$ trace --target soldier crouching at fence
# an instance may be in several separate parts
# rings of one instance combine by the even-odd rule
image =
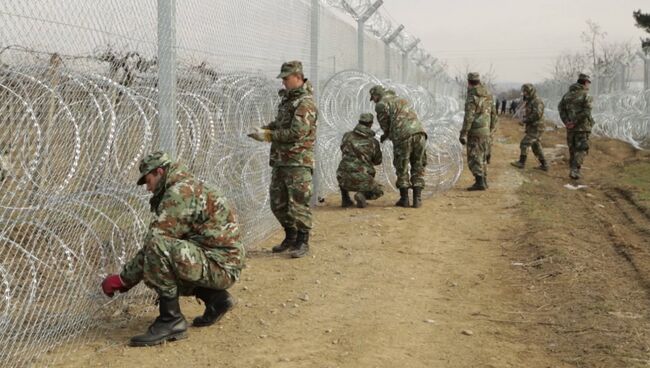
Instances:
[[[155,217],[144,240],[143,248],[129,261],[125,264],[121,273],[107,276],[102,283],[103,292],[110,297],[117,291],[126,292],[143,280],[147,286],[155,290],[159,298],[159,315],[144,334],[133,337],[130,341],[130,346],[149,346],[186,337],[187,324],[179,305],[179,296],[195,296],[206,304],[204,314],[193,319],[193,325],[199,327],[211,325],[220,319],[235,303],[226,290],[236,282],[244,265],[245,251],[240,241],[240,231],[236,216],[224,197],[216,190],[194,178],[182,164],[172,161],[164,152],[155,152],[144,158],[139,165],[140,176],[137,185],[146,184],[146,189],[153,193],[150,204]]]
[[[310,206],[312,191],[312,177],[314,165],[314,148],[317,124],[317,109],[313,96],[311,83],[304,77],[301,61],[290,61],[283,64],[279,75],[285,88],[278,92],[282,99],[278,107],[278,112],[275,120],[269,124],[256,130],[247,136],[262,142],[271,142],[270,155],[270,165],[272,169],[270,188],[271,210],[285,230],[285,238],[280,244],[273,247],[272,251],[277,253],[289,250],[292,258],[304,257],[309,251],[309,237],[312,226],[312,216]]]
[[[349,195],[350,190],[357,192],[354,196],[357,207],[362,208],[367,207],[367,200],[378,199],[384,194],[382,186],[374,180],[376,172],[374,166],[382,163],[382,155],[379,141],[375,138],[375,133],[371,128],[374,118],[371,113],[362,113],[354,130],[344,134],[341,145],[342,158],[337,170],[337,180],[341,191],[342,207],[352,207],[353,203]]]

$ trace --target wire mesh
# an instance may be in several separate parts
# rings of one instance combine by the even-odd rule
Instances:
[[[164,134],[158,113],[157,2],[152,0],[69,0],[65,1],[2,2],[0,8],[3,31],[0,37],[0,286],[0,363],[12,367],[32,365],[46,351],[87,332],[127,305],[151,303],[154,295],[142,286],[110,300],[103,295],[98,285],[106,274],[115,273],[141,246],[150,216],[147,192],[135,186],[138,160],[159,147]],[[312,35],[312,1],[293,0],[241,2],[185,0],[176,5],[176,103],[175,138],[177,159],[187,164],[199,178],[220,188],[236,206],[248,248],[278,228],[269,208],[269,185],[268,146],[248,139],[245,134],[275,118],[280,83],[274,78],[283,60],[302,59],[306,71],[317,70],[316,86],[321,114],[317,149],[321,196],[336,189],[335,173],[342,133],[352,129],[360,112],[373,111],[367,98],[371,82],[385,84],[411,100],[424,122],[429,136],[428,194],[449,188],[457,179],[462,165],[460,148],[455,138],[459,120],[458,104],[449,92],[453,85],[445,75],[430,76],[409,58],[409,77],[397,83],[402,61],[395,45],[389,46],[390,68],[386,68],[385,47],[376,26],[366,33],[366,57],[369,74],[343,70],[356,67],[356,26],[325,4],[318,4],[320,33]],[[390,186],[394,182],[390,145],[386,145],[382,179]],[[386,32],[395,26],[384,24]]]

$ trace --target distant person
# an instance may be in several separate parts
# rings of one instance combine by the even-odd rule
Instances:
[[[489,137],[497,122],[496,107],[493,103],[493,99],[487,88],[482,85],[480,81],[480,77],[478,73],[473,72],[468,74],[468,87],[463,125],[461,130],[459,139],[460,143],[467,146],[467,156],[468,166],[475,178],[475,183],[466,190],[470,191],[483,190],[487,190],[487,170],[486,155],[489,148]]]
[[[380,139],[382,143],[389,138],[393,144],[393,162],[397,176],[396,185],[400,192],[400,198],[394,205],[404,207],[409,207],[408,189],[412,187],[413,195],[412,207],[417,208],[421,206],[421,194],[425,184],[424,174],[427,161],[426,147],[427,143],[427,137],[422,124],[409,101],[404,98],[397,96],[393,90],[387,90],[380,85],[375,85],[370,90],[370,100],[375,103],[376,116],[383,133]],[[409,163],[410,165],[410,177],[409,174]]]
[[[382,164],[382,154],[379,141],[375,137],[375,133],[371,128],[375,117],[369,113],[362,113],[354,130],[344,134],[341,144],[342,158],[337,170],[337,180],[341,191],[342,207],[350,207],[354,205],[349,195],[349,191],[356,191],[354,196],[357,208],[363,208],[367,206],[367,200],[379,199],[384,193],[381,185],[375,181],[375,166]]]
[[[498,114],[500,103],[501,102],[497,99],[495,99],[495,109],[497,114]]]
[[[501,114],[505,114],[506,112],[506,110],[507,100],[505,99],[501,101]]]
[[[569,177],[575,180],[580,179],[581,175],[580,170],[585,157],[588,153],[589,149],[589,136],[594,123],[591,113],[592,107],[592,97],[588,95],[590,84],[590,77],[580,72],[577,82],[570,86],[569,90],[562,98],[558,106],[560,117],[566,128],[567,132],[567,144],[569,148],[570,157],[569,161],[570,169]]]
[[[532,84],[524,84],[521,88],[523,99],[526,103],[522,120],[525,126],[525,134],[520,143],[520,156],[519,161],[512,162],[511,165],[521,169],[525,167],[527,156],[527,150],[530,146],[534,154],[540,162],[539,170],[548,171],[548,166],[544,156],[541,141],[541,136],[543,132],[543,124],[544,104],[542,100],[537,96],[535,88]]]
[[[510,108],[509,110],[510,114],[514,115],[516,111],[517,105],[517,100],[515,99],[513,100],[512,100],[510,104]]]

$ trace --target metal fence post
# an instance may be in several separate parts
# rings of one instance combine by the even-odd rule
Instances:
[[[390,61],[391,57],[390,52],[390,45],[404,28],[404,25],[400,24],[391,34],[383,39],[384,43],[385,55],[385,70],[386,78],[390,80]]]
[[[158,106],[160,129],[160,139],[159,148],[165,151],[173,157],[176,157],[176,47],[176,0],[157,0],[158,20],[158,88],[159,92],[158,101]]]
[[[311,41],[310,45],[311,49],[310,56],[310,73],[309,77],[312,82],[315,103],[318,107],[319,95],[319,76],[318,72],[319,44],[320,18],[320,0],[311,0],[311,26],[310,35]],[[313,185],[313,193],[310,205],[315,206],[318,202],[321,191],[321,184],[320,186],[322,170],[320,163],[321,152],[318,148],[319,144],[315,144],[315,162],[312,185]],[[316,138],[318,141],[318,133]]]
[[[360,71],[364,71],[364,38],[365,36],[364,31],[364,27],[365,23],[378,9],[383,3],[383,0],[376,0],[362,15],[358,16],[357,23],[357,42],[358,68]]]
[[[416,40],[412,42],[409,46],[403,49],[402,62],[403,65],[402,70],[402,81],[403,83],[407,83],[408,71],[408,56],[411,51],[415,48],[420,41],[420,39],[416,39]]]

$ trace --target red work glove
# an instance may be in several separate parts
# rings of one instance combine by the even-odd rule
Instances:
[[[567,122],[565,125],[566,128],[568,129],[572,129],[574,128],[576,124],[572,122]]]
[[[114,274],[106,277],[101,284],[103,292],[108,296],[111,297],[113,296],[115,291],[119,291],[123,293],[127,292],[130,288],[125,285],[118,274]]]

